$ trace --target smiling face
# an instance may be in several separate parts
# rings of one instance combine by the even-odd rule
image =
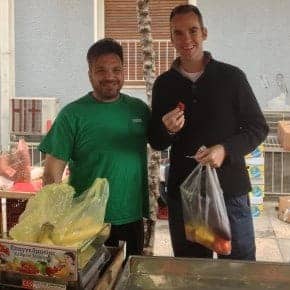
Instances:
[[[198,17],[194,12],[189,12],[182,14],[177,14],[172,18],[170,23],[172,44],[180,55],[181,63],[194,65],[198,70],[198,65],[202,64],[203,58],[203,42],[207,37],[207,31],[205,27],[202,27]]]
[[[120,58],[117,54],[110,53],[101,55],[94,60],[90,65],[89,70],[89,78],[94,91],[94,95],[96,99],[105,102],[111,102],[118,99],[120,91],[123,85],[124,81],[124,74],[122,62]]]

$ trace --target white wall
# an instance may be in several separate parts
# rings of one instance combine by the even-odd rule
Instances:
[[[93,12],[93,0],[15,0],[15,36],[16,42],[15,46],[16,52],[16,96],[54,96],[60,99],[61,104],[66,103],[83,95],[90,89],[87,73],[86,53],[89,47],[94,41]]]
[[[256,95],[261,105],[265,108],[269,99],[278,96],[280,92],[276,84],[275,79],[276,74],[280,73],[284,74],[288,88],[290,90],[290,56],[289,52],[290,46],[290,0],[265,0],[261,1],[245,0],[199,0],[197,3],[203,15],[205,24],[208,28],[209,32],[208,40],[205,47],[211,52],[215,58],[238,66],[243,69],[246,73]],[[265,80],[269,81],[268,88],[265,88]],[[287,105],[290,105],[290,97],[288,93]],[[264,80],[260,79],[262,75]]]

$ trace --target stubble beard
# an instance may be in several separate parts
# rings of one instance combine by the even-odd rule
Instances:
[[[103,90],[105,89],[99,90],[94,89],[94,90],[93,94],[95,98],[99,101],[106,102],[111,102],[119,98],[120,90],[118,89],[114,90],[114,92],[108,92],[108,90]]]

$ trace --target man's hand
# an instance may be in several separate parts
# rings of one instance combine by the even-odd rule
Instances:
[[[169,112],[162,117],[162,121],[166,128],[169,132],[176,133],[180,131],[183,128],[185,120],[184,115],[184,111],[180,110],[180,108],[175,108],[175,109]]]
[[[226,154],[226,152],[224,146],[220,145],[216,145],[202,150],[200,150],[198,151],[195,156],[195,159],[203,165],[210,165],[211,167],[218,168],[221,166],[225,158]]]

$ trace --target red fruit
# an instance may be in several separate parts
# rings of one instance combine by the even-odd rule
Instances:
[[[1,254],[1,253],[6,254],[8,257],[10,255],[10,251],[9,248],[8,248],[5,246],[1,244],[0,245],[0,256]]]
[[[20,272],[27,274],[37,274],[39,273],[39,269],[31,262],[26,262],[22,261],[21,263]]]
[[[48,267],[50,266],[46,267],[46,273],[48,276],[52,276],[60,270],[61,270],[61,268],[56,266],[52,267]]]
[[[185,109],[185,104],[183,102],[179,102],[177,106],[181,111],[184,111]]]
[[[219,254],[225,255],[229,255],[231,252],[231,241],[226,240],[219,237],[216,237],[214,243],[213,247],[215,252]]]

